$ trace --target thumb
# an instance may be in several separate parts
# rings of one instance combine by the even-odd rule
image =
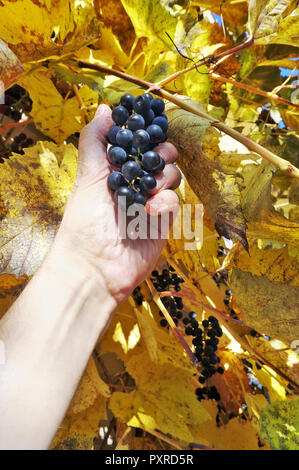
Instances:
[[[78,165],[77,178],[85,177],[85,176],[97,178],[106,175],[109,165],[107,157],[107,135],[113,123],[111,116],[111,110],[106,104],[100,104],[92,121],[82,129],[79,141],[79,160]]]

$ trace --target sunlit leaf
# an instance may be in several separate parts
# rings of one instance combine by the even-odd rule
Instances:
[[[274,450],[298,450],[299,446],[299,397],[283,401],[278,401],[273,404],[266,407],[261,413],[260,426],[260,431],[263,438],[270,446]]]
[[[77,168],[77,151],[72,144],[57,146],[52,142],[41,141],[29,149],[25,149],[25,155],[14,154],[10,159],[0,166],[1,180],[0,190],[1,194],[1,236],[0,240],[1,252],[1,273],[18,275],[33,275],[42,262],[53,241],[58,225],[61,220],[66,202],[72,188]]]
[[[32,0],[24,0],[16,2],[6,1],[0,3],[0,14],[1,18],[0,31],[0,36],[8,45],[22,62],[34,61],[57,55],[60,56],[75,51],[79,48],[91,43],[99,38],[99,24],[94,15],[93,5],[91,0],[85,0],[84,6],[75,0],[43,0],[39,2]]]

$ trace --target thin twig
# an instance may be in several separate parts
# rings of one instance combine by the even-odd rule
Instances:
[[[85,124],[88,124],[89,120],[87,110],[86,112],[86,107],[79,93],[79,92],[78,88],[76,84],[73,84],[73,89],[79,105],[80,109],[82,112],[85,122]]]
[[[294,107],[299,108],[299,105],[291,102],[283,98],[282,98],[275,93],[271,92],[267,92],[256,88],[250,85],[245,84],[231,79],[212,72],[210,75],[214,80],[220,81],[224,83],[229,83],[235,86],[246,90],[260,95],[269,98],[269,100],[280,102],[286,105]]]

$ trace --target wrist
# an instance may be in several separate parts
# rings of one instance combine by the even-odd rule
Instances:
[[[73,298],[74,302],[78,301],[78,305],[81,305],[81,316],[90,317],[94,330],[99,320],[98,329],[102,329],[104,321],[108,321],[118,305],[116,300],[110,293],[105,280],[101,273],[100,269],[83,256],[84,255],[66,244],[62,238],[57,237],[54,242],[41,268],[47,277],[53,278],[55,275],[57,288],[57,297],[61,286],[64,294],[68,294],[69,299]]]

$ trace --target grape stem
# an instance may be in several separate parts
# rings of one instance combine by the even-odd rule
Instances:
[[[191,113],[208,120],[212,126],[229,135],[252,151],[264,158],[273,164],[283,172],[292,177],[299,179],[299,169],[286,160],[276,155],[269,150],[263,147],[257,143],[209,115],[201,111],[191,104],[186,102],[180,97],[172,94],[164,89],[160,86],[132,76],[120,71],[97,64],[93,64],[85,61],[78,61],[77,64],[80,68],[86,68],[96,70],[107,74],[116,76],[137,85],[150,91],[154,94],[163,98],[183,109]],[[236,48],[230,50],[235,51]]]

